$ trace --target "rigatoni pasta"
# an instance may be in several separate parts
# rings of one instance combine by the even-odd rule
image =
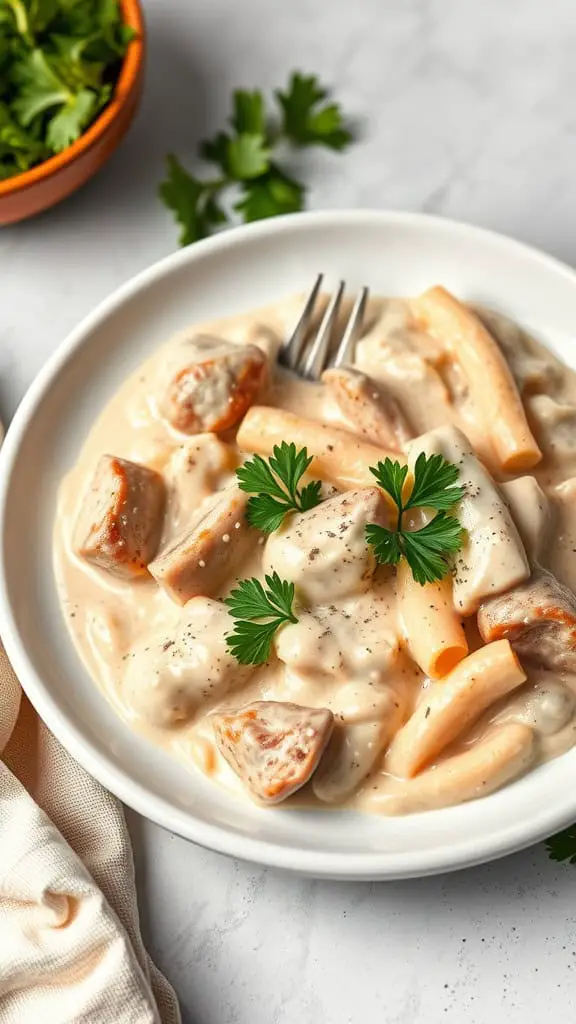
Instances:
[[[425,693],[418,707],[390,744],[386,759],[386,769],[399,777],[412,777],[425,765],[431,762],[478,718],[483,711],[524,682],[527,676],[507,640],[500,640],[479,649],[460,662],[444,680],[433,683]]]
[[[401,617],[408,648],[413,659],[426,674],[435,679],[445,676],[468,654],[468,645],[461,621],[454,607],[451,575],[438,582],[421,585],[415,581],[406,562],[400,562],[397,573],[397,586],[398,608]]]
[[[249,410],[242,423],[237,436],[237,441],[241,451],[270,455],[275,447],[288,437],[299,448],[306,447],[309,455],[313,456],[310,472],[342,489],[373,485],[374,479],[369,467],[388,457],[405,462],[404,456],[395,451],[384,449],[364,441],[349,431],[300,416],[290,412],[270,407],[254,406]]]
[[[486,433],[490,438],[502,469],[510,473],[521,472],[532,468],[540,462],[542,454],[528,424],[523,406],[511,372],[496,342],[475,314],[442,287],[436,286],[425,292],[414,301],[413,306],[428,328],[443,341],[451,354],[461,365],[479,418]]]
[[[381,806],[384,813],[398,815],[438,809],[466,802],[481,797],[487,796],[522,774],[533,762],[537,749],[533,729],[517,722],[496,727],[473,745],[429,768],[418,777],[406,783],[397,795],[393,795]]]

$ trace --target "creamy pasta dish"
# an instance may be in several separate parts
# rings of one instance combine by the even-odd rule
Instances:
[[[197,326],[168,341],[125,383],[104,409],[60,489],[54,540],[55,569],[63,613],[88,672],[127,724],[215,782],[263,805],[345,806],[390,816],[440,808],[487,795],[575,745],[576,736],[576,376],[539,343],[501,315],[467,306],[439,285],[413,299],[371,299],[352,366],[326,370],[319,382],[306,382],[278,366],[277,353],[303,306],[301,295],[243,315]]]

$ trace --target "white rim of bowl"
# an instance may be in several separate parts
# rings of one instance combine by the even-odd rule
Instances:
[[[427,214],[367,209],[343,209],[292,214],[233,228],[169,255],[127,281],[96,306],[62,342],[33,381],[17,409],[0,450],[0,628],[6,652],[28,698],[51,731],[82,767],[128,806],[146,818],[206,848],[248,861],[306,876],[354,880],[377,880],[425,876],[471,867],[526,848],[570,824],[576,816],[576,791],[560,809],[539,808],[529,827],[520,821],[481,841],[461,839],[448,850],[355,854],[308,851],[246,836],[190,817],[187,813],[171,807],[164,799],[153,795],[121,769],[111,763],[60,710],[27,655],[10,604],[6,584],[3,542],[7,497],[23,434],[37,407],[56,376],[83,342],[83,337],[133,295],[181,265],[202,260],[204,256],[242,244],[244,238],[273,235],[287,230],[326,225],[337,227],[404,224],[438,229],[456,236],[471,235],[529,259],[567,278],[576,287],[576,273],[567,265],[529,245],[517,241],[494,231]]]

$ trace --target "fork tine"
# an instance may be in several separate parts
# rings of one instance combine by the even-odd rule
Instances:
[[[279,352],[278,357],[280,363],[290,369],[295,370],[301,353],[314,311],[324,275],[319,273],[307,300],[300,318],[290,338],[282,346]]]
[[[333,365],[337,368],[352,362],[356,345],[361,333],[362,329],[365,311],[369,293],[369,288],[363,287],[358,295],[356,299],[337,351]]]
[[[345,282],[341,281],[337,291],[331,298],[316,336],[310,348],[302,370],[302,377],[311,380],[317,379],[326,365],[327,357],[335,325],[345,288]]]

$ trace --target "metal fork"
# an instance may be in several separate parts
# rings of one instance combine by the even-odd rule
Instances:
[[[308,345],[306,344],[309,330],[316,306],[324,274],[319,274],[307,299],[301,316],[290,338],[281,346],[278,357],[280,364],[307,380],[317,380],[328,366],[337,368],[352,362],[356,344],[361,334],[369,292],[368,288],[363,287],[357,296],[337,347],[332,359],[332,351],[336,342],[335,331],[338,316],[345,290],[345,282],[341,281],[337,290],[331,297],[316,335]]]

